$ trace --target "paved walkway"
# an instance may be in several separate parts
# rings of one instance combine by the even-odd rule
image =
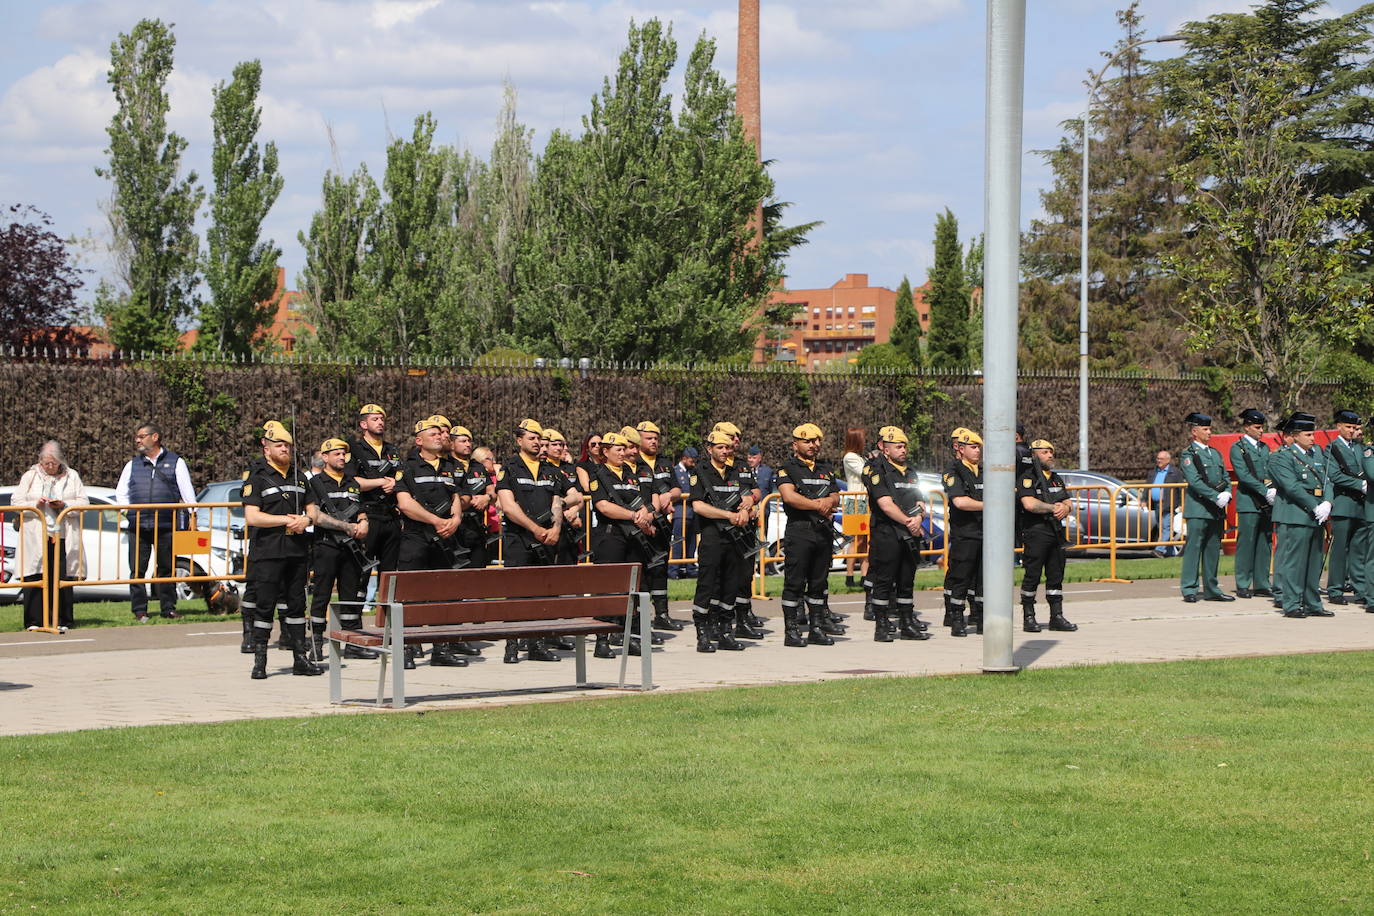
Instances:
[[[290,677],[290,654],[273,649],[267,681],[250,681],[251,658],[238,653],[235,623],[76,630],[64,637],[23,633],[0,634],[0,734],[8,735],[123,726],[334,714],[393,714],[357,706],[334,707],[328,703],[328,678]],[[1171,583],[1155,581],[1126,585],[1069,585],[1067,613],[1081,628],[1075,633],[1022,634],[1017,610],[1015,662],[1023,668],[1346,650],[1374,650],[1374,615],[1353,606],[1335,608],[1336,618],[1287,620],[1261,600],[1189,604],[1180,601]],[[654,678],[659,690],[677,691],[882,675],[928,675],[978,672],[982,662],[982,638],[952,639],[946,629],[932,627],[933,640],[874,643],[870,624],[861,621],[861,596],[843,595],[833,602],[836,610],[850,613],[850,635],[831,647],[785,648],[778,628],[743,652],[695,653],[690,629],[669,636],[667,645],[654,651]],[[572,685],[573,662],[502,664],[499,645],[465,669],[431,668],[424,661],[406,676],[412,711],[519,702],[565,701],[588,695],[622,696],[618,690],[527,692],[531,689]],[[344,696],[362,701],[375,695],[376,662],[354,661],[344,668]],[[610,683],[618,677],[619,660],[589,659],[589,676]],[[926,593],[916,600],[925,617],[938,623],[934,594]],[[780,618],[776,599],[755,605],[775,625]],[[630,681],[638,674],[638,659],[630,659]],[[687,617],[685,605],[674,605],[674,617]]]

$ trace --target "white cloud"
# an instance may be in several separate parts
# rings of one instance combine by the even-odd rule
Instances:
[[[438,5],[441,0],[416,0],[410,3],[403,0],[380,0],[372,5],[370,17],[372,24],[378,28],[387,30],[397,25],[413,23],[425,13]]]
[[[42,145],[63,145],[78,146],[104,143],[105,131],[116,106],[105,78],[108,60],[88,49],[64,55],[51,65],[41,67],[14,82],[0,99],[0,136],[12,154],[24,155],[24,149]]]

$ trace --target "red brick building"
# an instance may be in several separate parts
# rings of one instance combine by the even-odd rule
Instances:
[[[767,305],[770,309],[782,304],[796,305],[797,311],[788,324],[764,328],[755,343],[753,360],[756,364],[777,360],[794,361],[808,370],[839,368],[854,358],[867,345],[888,342],[895,319],[896,291],[883,287],[870,286],[867,274],[848,274],[830,288],[801,290],[780,289],[770,295]],[[913,290],[913,300],[923,333],[929,330],[929,310],[924,298],[926,286]]]

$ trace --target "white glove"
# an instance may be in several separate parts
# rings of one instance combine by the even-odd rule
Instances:
[[[1314,519],[1320,524],[1324,524],[1330,516],[1332,506],[1330,502],[1323,501],[1313,508]]]
[[[1233,496],[1229,490],[1219,493],[1215,500],[1217,506],[1224,509],[1228,504]]]
[[[1361,481],[1361,487],[1362,493],[1367,493],[1368,481]]]
[[[1276,488],[1270,488],[1266,491],[1265,498],[1270,505],[1274,504],[1276,497]]]

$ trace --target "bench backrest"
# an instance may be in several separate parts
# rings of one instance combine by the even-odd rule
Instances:
[[[407,627],[493,621],[550,620],[625,614],[630,607],[629,597],[638,587],[641,567],[637,564],[582,565],[385,572],[380,577],[376,605],[377,625],[384,625],[389,602],[404,606],[404,622]]]

